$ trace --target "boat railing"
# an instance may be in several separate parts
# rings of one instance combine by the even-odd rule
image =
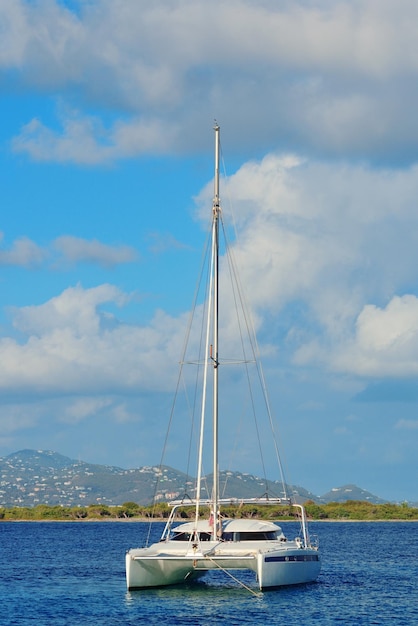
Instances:
[[[293,503],[290,498],[279,498],[275,497],[269,498],[264,496],[259,498],[223,498],[218,500],[219,504],[224,505],[237,505],[252,504],[267,505],[300,506]],[[198,504],[202,506],[211,506],[213,502],[209,499],[202,499],[198,500],[189,498],[187,499],[175,500],[168,502],[169,507],[177,507],[195,506]]]
[[[179,509],[187,507],[197,507],[195,506],[208,507],[210,511],[213,503],[211,499],[202,499],[196,500],[188,496],[185,498],[168,502],[168,504],[171,508],[170,514],[161,536],[161,541],[164,541],[169,538],[171,530],[172,524],[178,521],[176,518],[176,514]],[[275,497],[269,498],[264,496],[259,498],[247,498],[243,499],[235,498],[223,498],[218,501],[219,505],[224,506],[239,506],[247,504],[253,505],[268,506],[276,505],[277,506],[295,506],[300,509],[302,505],[294,505],[289,498],[279,498]],[[306,531],[303,535],[306,536]]]

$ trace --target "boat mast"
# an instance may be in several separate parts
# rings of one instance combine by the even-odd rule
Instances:
[[[213,270],[214,274],[213,287],[213,345],[212,358],[214,375],[213,373],[213,492],[212,496],[213,500],[213,527],[212,536],[213,540],[217,540],[220,530],[219,493],[219,472],[218,449],[218,337],[218,313],[219,277],[219,221],[220,211],[219,184],[219,143],[220,128],[217,122],[215,121],[214,129],[215,133],[215,164],[214,187],[213,210],[212,244],[213,258],[214,263]]]

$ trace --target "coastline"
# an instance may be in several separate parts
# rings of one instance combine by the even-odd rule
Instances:
[[[0,519],[0,523],[74,523],[152,523],[156,522],[165,523],[165,519],[154,518],[154,519],[131,517],[133,518],[99,518],[77,519]],[[347,519],[340,518],[336,519],[307,519],[308,525],[319,523],[407,523],[418,523],[418,519],[402,519],[398,518],[394,519]],[[280,524],[297,523],[298,519],[292,520],[283,520],[277,519],[272,521]],[[180,523],[185,520],[179,519],[175,523]]]

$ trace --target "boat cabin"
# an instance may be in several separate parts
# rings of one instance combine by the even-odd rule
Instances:
[[[281,527],[272,522],[267,522],[259,520],[249,520],[245,519],[235,520],[231,520],[227,519],[222,521],[222,532],[220,540],[225,542],[262,541],[286,541],[286,538],[282,531]],[[182,524],[173,529],[170,538],[171,541],[190,541],[194,540],[207,541],[211,540],[212,529],[208,521],[199,521],[196,528],[193,522]]]

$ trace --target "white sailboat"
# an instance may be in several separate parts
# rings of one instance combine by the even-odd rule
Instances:
[[[196,490],[194,498],[171,502],[171,513],[159,542],[146,547],[130,549],[126,555],[126,580],[128,590],[179,584],[201,576],[210,570],[222,570],[228,572],[232,577],[236,570],[250,570],[254,572],[260,590],[311,582],[317,578],[320,570],[320,557],[317,545],[309,537],[304,507],[287,497],[279,498],[264,497],[250,500],[240,500],[239,504],[291,505],[298,509],[301,531],[297,539],[287,539],[279,525],[271,521],[252,519],[233,519],[225,517],[222,512],[224,505],[231,505],[234,500],[220,498],[218,448],[218,376],[221,363],[218,342],[219,252],[219,224],[221,217],[219,180],[220,126],[215,122],[215,163],[214,196],[212,211],[211,277],[206,336],[205,381],[211,372],[213,393],[212,402],[212,427],[213,481],[211,498],[201,498],[204,430],[204,411],[203,407],[200,429]],[[178,521],[178,509],[187,505],[194,507],[193,520],[182,523]],[[207,394],[204,386],[202,407]],[[203,510],[207,518],[200,518]]]

